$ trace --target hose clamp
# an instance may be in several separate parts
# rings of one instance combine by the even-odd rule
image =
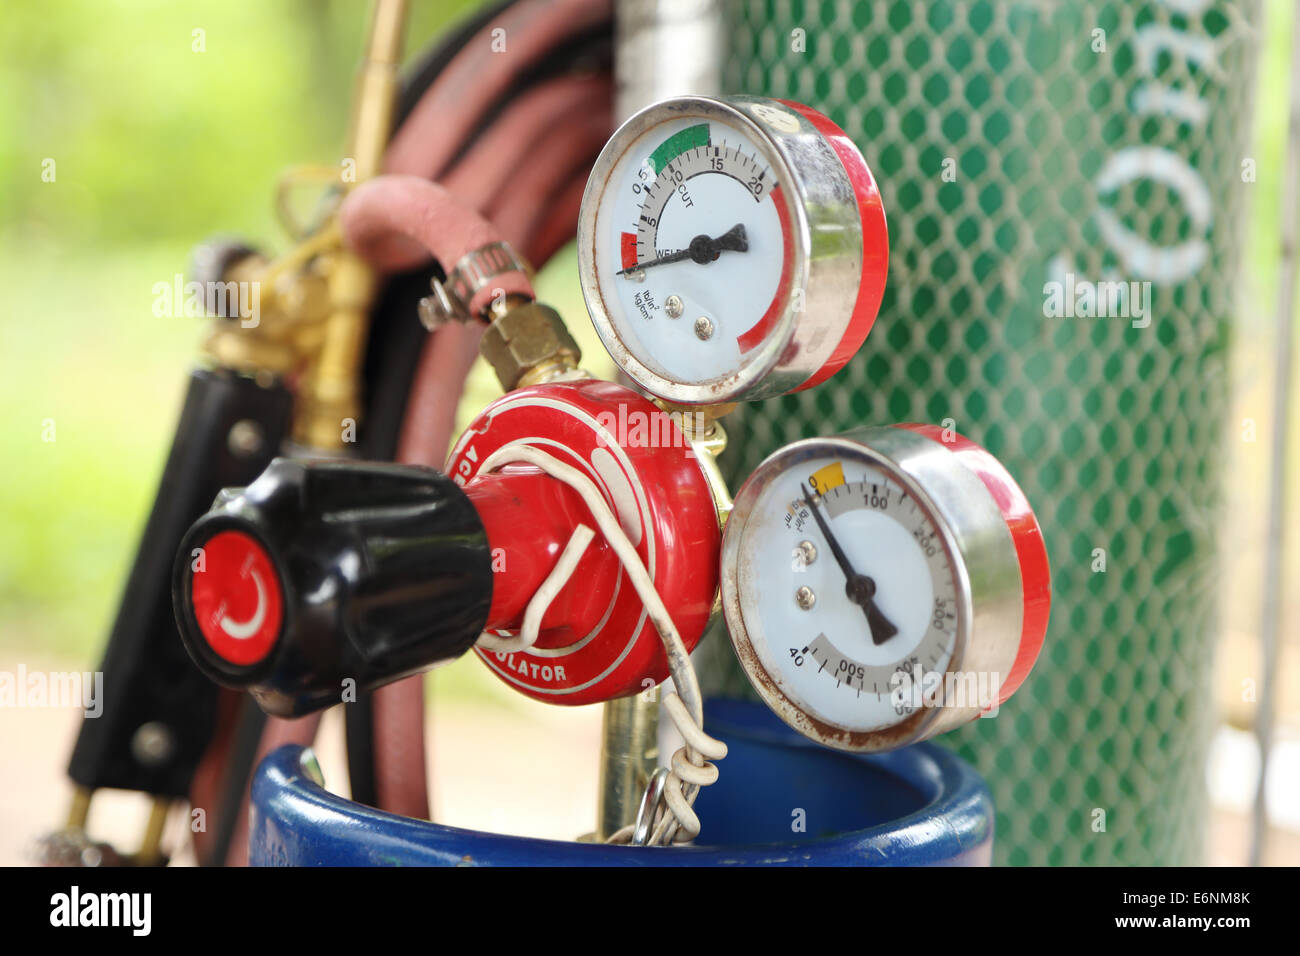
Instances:
[[[419,314],[422,322],[430,331],[450,320],[467,322],[476,317],[470,313],[469,306],[475,296],[497,276],[518,271],[531,277],[533,271],[506,241],[500,241],[485,245],[464,255],[440,282],[436,277],[431,282],[432,295],[419,301]],[[477,317],[486,319],[489,311],[484,308]]]

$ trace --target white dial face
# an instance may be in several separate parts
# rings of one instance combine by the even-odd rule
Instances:
[[[608,318],[624,347],[655,374],[675,382],[698,386],[727,380],[747,364],[780,326],[794,265],[793,240],[784,195],[774,167],[750,133],[715,117],[685,116],[659,123],[633,140],[616,161],[598,204],[594,226],[595,275]]]
[[[874,464],[841,454],[805,459],[786,468],[767,485],[750,510],[739,545],[737,591],[745,630],[764,671],[795,706],[815,719],[850,732],[871,732],[901,723],[917,710],[913,695],[900,693],[901,671],[916,677],[948,669],[956,644],[960,612],[956,577],[946,545],[927,509],[899,481]]]

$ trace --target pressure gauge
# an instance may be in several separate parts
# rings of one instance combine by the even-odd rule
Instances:
[[[1046,629],[1050,600],[1049,568],[1041,532],[1023,493],[993,455],[956,433],[931,426],[905,425],[864,429],[841,437],[808,439],[791,444],[766,459],[740,489],[724,533],[722,595],[725,618],[738,659],[759,696],[792,727],[820,743],[848,751],[884,751],[944,732],[978,715],[991,713],[1016,690],[1034,664]]]
[[[712,98],[689,96],[658,102],[635,115],[617,130],[598,158],[584,193],[578,230],[579,278],[596,329],[617,364],[638,384],[660,398],[684,404],[710,404],[762,398],[813,386],[838,371],[862,344],[878,311],[885,282],[889,249],[884,212],[874,179],[853,142],[830,119],[801,104],[751,97]]]

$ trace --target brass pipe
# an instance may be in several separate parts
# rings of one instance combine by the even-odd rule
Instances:
[[[658,763],[657,731],[658,723],[658,689],[654,689],[650,700],[645,693],[609,701],[603,705],[601,750],[600,755],[597,839],[602,842],[622,827],[634,823],[640,802]]]
[[[152,800],[149,816],[136,861],[140,866],[156,866],[162,861],[161,843],[171,800],[165,797],[157,797]]]
[[[93,791],[83,786],[74,787],[72,802],[69,811],[66,828],[70,830],[85,830],[92,798]]]
[[[358,72],[353,112],[348,139],[349,155],[356,163],[356,181],[362,181],[378,175],[391,130],[399,81],[399,73],[408,10],[407,0],[377,0],[373,10],[366,55]]]
[[[327,451],[341,450],[354,433],[360,414],[359,374],[369,322],[369,310],[378,283],[374,270],[350,250],[340,249],[329,260],[328,287],[331,305],[316,360],[302,386],[300,412],[295,421],[294,438],[301,444]],[[348,158],[354,162],[353,177],[345,177],[345,187],[377,175],[391,133],[407,13],[407,0],[375,0],[365,57],[359,71],[348,139]]]
[[[375,274],[369,265],[350,252],[340,252],[331,262],[328,285],[332,307],[325,324],[323,337],[317,358],[301,388],[302,413],[295,423],[295,441],[322,450],[341,450],[355,433],[355,425],[360,417],[359,369],[369,322],[369,310],[376,283]]]

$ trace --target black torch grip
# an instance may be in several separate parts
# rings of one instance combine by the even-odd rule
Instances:
[[[296,717],[350,699],[352,695],[398,679],[467,652],[487,622],[493,587],[491,556],[484,527],[470,500],[453,481],[433,469],[389,464],[276,458],[250,486],[223,491],[211,511],[192,526],[180,545],[172,577],[175,611],[184,644],[201,670],[220,684],[249,690],[266,713]]]
[[[173,552],[193,521],[204,513],[222,486],[249,482],[267,466],[288,430],[292,405],[292,394],[280,383],[263,386],[251,378],[220,370],[195,370],[193,374],[154,504],[137,551],[100,668],[104,685],[99,715],[83,720],[69,765],[69,776],[82,787],[138,790],[158,795],[181,797],[187,795],[195,770],[210,743],[217,716],[217,689],[197,671],[177,641],[170,583]]]

